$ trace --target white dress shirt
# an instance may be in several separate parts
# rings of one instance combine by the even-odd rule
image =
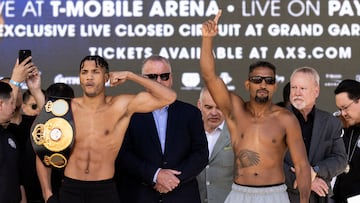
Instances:
[[[209,159],[211,155],[215,145],[223,129],[224,125],[224,120],[214,131],[210,133],[208,132],[206,132],[207,142],[208,140]]]

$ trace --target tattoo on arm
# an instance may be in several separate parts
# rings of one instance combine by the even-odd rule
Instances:
[[[238,164],[239,162],[238,167],[240,168],[244,168],[256,165],[258,165],[260,161],[260,157],[258,153],[253,151],[247,150],[241,150],[237,155],[236,157]]]

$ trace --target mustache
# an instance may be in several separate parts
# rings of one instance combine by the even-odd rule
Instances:
[[[295,100],[298,99],[303,100],[305,99],[301,96],[295,96],[291,99]]]
[[[267,89],[264,88],[256,90],[256,93],[259,93],[261,91],[266,91],[266,93],[270,93],[269,92]]]

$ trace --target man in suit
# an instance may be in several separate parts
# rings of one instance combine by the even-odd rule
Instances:
[[[302,130],[302,135],[307,151],[308,159],[311,166],[311,190],[310,203],[324,202],[328,202],[328,197],[332,195],[332,191],[330,187],[331,179],[342,172],[346,166],[346,153],[341,136],[342,130],[342,126],[339,120],[331,114],[315,107],[316,99],[319,95],[320,89],[320,82],[319,75],[315,69],[308,67],[303,67],[294,70],[290,78],[290,99],[291,105],[287,107],[293,112],[298,119]],[[299,202],[299,194],[296,185],[295,177],[292,168],[293,164],[290,155],[286,154],[284,168],[286,176],[286,183],[288,188],[288,192],[291,202]]]
[[[208,162],[208,153],[206,137],[200,111],[195,106],[176,100],[175,102],[162,108],[149,113],[144,113],[134,114],[131,119],[124,141],[123,146],[119,154],[116,165],[117,167],[116,179],[121,201],[127,203],[153,203],[157,202],[172,203],[200,203],[200,198],[196,176],[201,172]],[[142,74],[143,76],[154,80],[167,87],[171,87],[173,82],[172,77],[171,66],[168,60],[160,56],[154,55],[144,60],[142,68]]]
[[[202,203],[217,203],[224,202],[228,194],[231,190],[231,186],[233,182],[234,157],[230,139],[229,132],[224,120],[225,119],[223,114],[215,103],[206,87],[201,90],[199,99],[197,104],[202,114],[203,121],[208,143],[209,155],[209,163],[201,173],[197,177],[201,200]]]

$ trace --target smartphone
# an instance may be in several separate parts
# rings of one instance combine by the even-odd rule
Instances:
[[[19,63],[20,63],[28,57],[31,56],[31,50],[19,50],[19,54],[18,59],[19,57]],[[30,59],[30,61],[28,63],[32,61]]]

